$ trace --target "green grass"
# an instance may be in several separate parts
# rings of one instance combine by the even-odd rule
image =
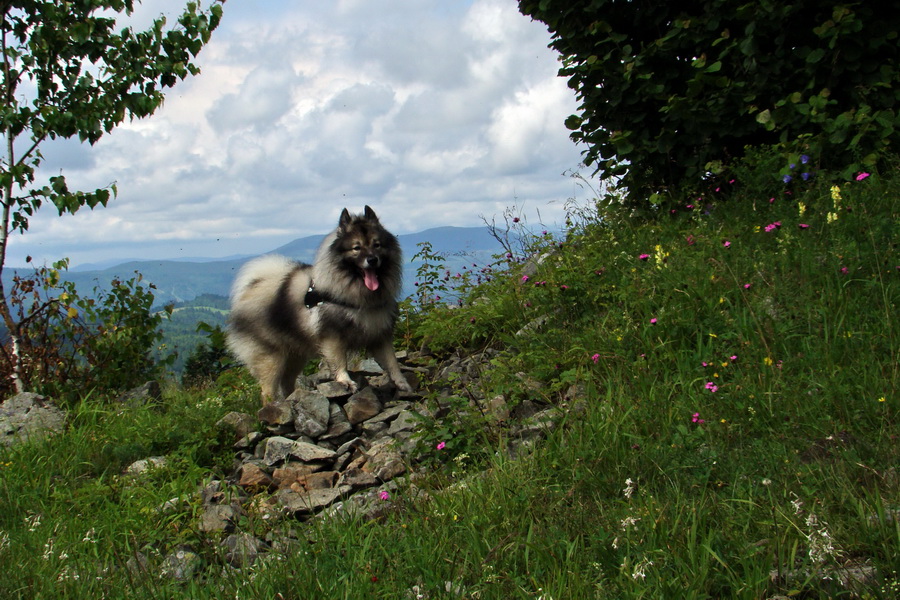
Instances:
[[[475,417],[455,427],[427,427],[428,435],[470,458],[432,466],[425,501],[402,488],[390,498],[397,509],[374,523],[350,519],[281,524],[294,532],[286,552],[271,552],[248,570],[223,569],[218,539],[196,532],[197,488],[214,474],[227,472],[231,456],[212,425],[229,410],[253,411],[257,399],[242,379],[232,376],[207,392],[167,391],[163,405],[120,412],[100,397],[85,399],[67,432],[50,442],[0,452],[0,596],[14,598],[554,598],[764,598],[778,594],[804,598],[834,597],[841,589],[803,572],[835,574],[841,565],[872,566],[879,577],[856,597],[892,598],[900,586],[900,455],[898,419],[900,260],[900,178],[878,175],[841,185],[837,209],[828,183],[811,181],[785,195],[764,171],[750,169],[727,193],[684,197],[694,208],[646,221],[609,206],[602,219],[582,210],[565,242],[538,241],[550,255],[526,282],[513,270],[465,293],[473,300],[454,310],[435,309],[402,325],[414,344],[425,338],[436,350],[501,348],[501,355],[483,375],[483,394],[557,404],[575,382],[585,391],[577,410],[530,455],[511,461],[502,451],[508,430],[485,430]],[[201,578],[181,584],[125,566],[138,549],[156,563],[184,543],[201,555]],[[172,460],[137,487],[120,473],[131,460],[159,454]],[[261,534],[268,527],[251,514],[244,526]],[[522,372],[543,383],[539,390],[521,384]],[[158,510],[170,498],[183,498],[174,511]]]

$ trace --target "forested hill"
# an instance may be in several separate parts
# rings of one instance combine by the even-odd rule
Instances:
[[[94,287],[107,287],[109,281],[116,277],[128,279],[140,273],[145,281],[155,285],[154,295],[157,304],[188,302],[205,294],[227,296],[237,270],[252,257],[221,260],[199,259],[189,261],[169,260],[136,260],[97,270],[72,269],[64,277],[76,283],[81,293],[90,294]],[[446,268],[453,270],[465,264],[490,262],[492,256],[503,249],[486,227],[440,227],[417,233],[398,236],[404,254],[404,298],[414,291],[415,273],[420,263],[411,260],[419,250],[418,243],[429,242],[434,252],[446,254]],[[303,261],[311,262],[323,236],[311,236],[299,239],[270,251]],[[13,273],[25,269],[12,269]]]

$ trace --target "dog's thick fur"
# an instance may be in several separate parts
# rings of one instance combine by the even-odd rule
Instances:
[[[289,396],[295,388],[295,381],[309,359],[322,355],[336,379],[355,392],[356,386],[347,372],[348,352],[366,351],[374,356],[400,390],[410,391],[410,386],[402,374],[392,346],[394,324],[398,315],[397,298],[401,286],[402,260],[398,240],[382,226],[373,210],[366,205],[364,215],[352,215],[344,208],[337,228],[325,238],[319,248],[313,265],[296,262],[283,256],[267,255],[247,263],[239,272],[233,285],[227,342],[230,349],[260,383],[263,403]]]

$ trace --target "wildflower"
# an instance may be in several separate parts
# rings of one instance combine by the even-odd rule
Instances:
[[[765,227],[765,230],[767,233],[775,230],[781,227],[781,221],[777,221],[770,224]]]
[[[695,239],[692,235],[688,235],[686,239],[688,245],[694,245],[695,243]]]
[[[636,582],[638,579],[642,580],[646,578],[646,569],[654,564],[653,562],[645,558],[636,566],[634,572],[632,573],[632,577]]]
[[[805,203],[799,201],[798,206],[799,214],[802,216],[806,211],[807,207]]]
[[[635,490],[636,486],[632,479],[628,478],[625,482],[626,486],[623,490],[623,493],[626,498],[629,499],[631,498]]]
[[[789,175],[784,175],[783,178],[783,183],[785,183],[786,184],[791,182],[792,181],[792,177]]]
[[[600,358],[600,354],[599,353],[595,353],[591,358],[594,363],[596,364],[598,363]]]
[[[446,446],[446,444],[443,440],[436,445],[436,449],[439,450],[443,450]]]
[[[804,154],[805,155],[801,155],[800,159],[802,164],[807,164],[809,161],[809,156]]]
[[[826,222],[829,224],[834,222],[839,219],[838,218],[838,214],[835,212],[828,212],[826,218]]]
[[[515,217],[512,219],[513,223],[518,223],[520,222],[520,218],[519,217]]]
[[[743,285],[744,289],[749,289],[751,288],[751,284],[750,283],[746,283]]]
[[[526,275],[523,275],[521,279],[522,282],[524,283],[528,281],[529,279],[530,278]]]
[[[692,422],[694,423],[701,424],[706,423],[704,419],[700,418],[700,414],[699,412],[692,414]]]
[[[560,286],[561,291],[562,290],[566,290],[570,287],[564,284]]]
[[[655,318],[651,318],[650,320],[650,324],[653,325],[657,324],[657,319]]]
[[[871,175],[870,174],[866,172],[862,172],[856,176],[856,181],[861,181],[869,177]]]
[[[733,355],[730,357],[730,361],[732,362],[736,362],[738,358],[738,356],[737,355]]]
[[[389,492],[385,491],[381,491],[379,494],[379,498],[383,501],[389,500],[390,496]]]
[[[801,174],[801,178],[805,181],[808,181],[811,177],[812,176],[811,173],[805,172]]]
[[[727,240],[723,242],[723,246],[726,248],[728,248],[731,246],[731,242]]]
[[[836,185],[835,185],[830,188],[831,198],[836,201],[837,201],[841,200],[840,187]]]
[[[846,267],[841,267],[840,272],[843,274],[847,274],[849,273],[849,269]]]
[[[884,403],[886,401],[886,397],[885,396],[881,396],[883,397],[878,398],[878,402],[880,403]]]
[[[645,253],[641,253],[638,258],[643,261],[645,261],[649,259],[650,257],[650,255]]]
[[[798,225],[800,229],[805,229],[809,228],[809,225],[804,223],[801,223]]]
[[[769,487],[772,483],[772,480],[768,478],[764,478],[761,482],[763,486]]]
[[[712,382],[708,382],[705,384],[705,388],[711,392],[714,393],[718,391],[719,387]]]

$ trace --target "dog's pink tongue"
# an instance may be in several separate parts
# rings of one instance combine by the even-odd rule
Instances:
[[[364,282],[367,288],[371,291],[376,291],[379,287],[379,281],[373,269],[364,269]]]

